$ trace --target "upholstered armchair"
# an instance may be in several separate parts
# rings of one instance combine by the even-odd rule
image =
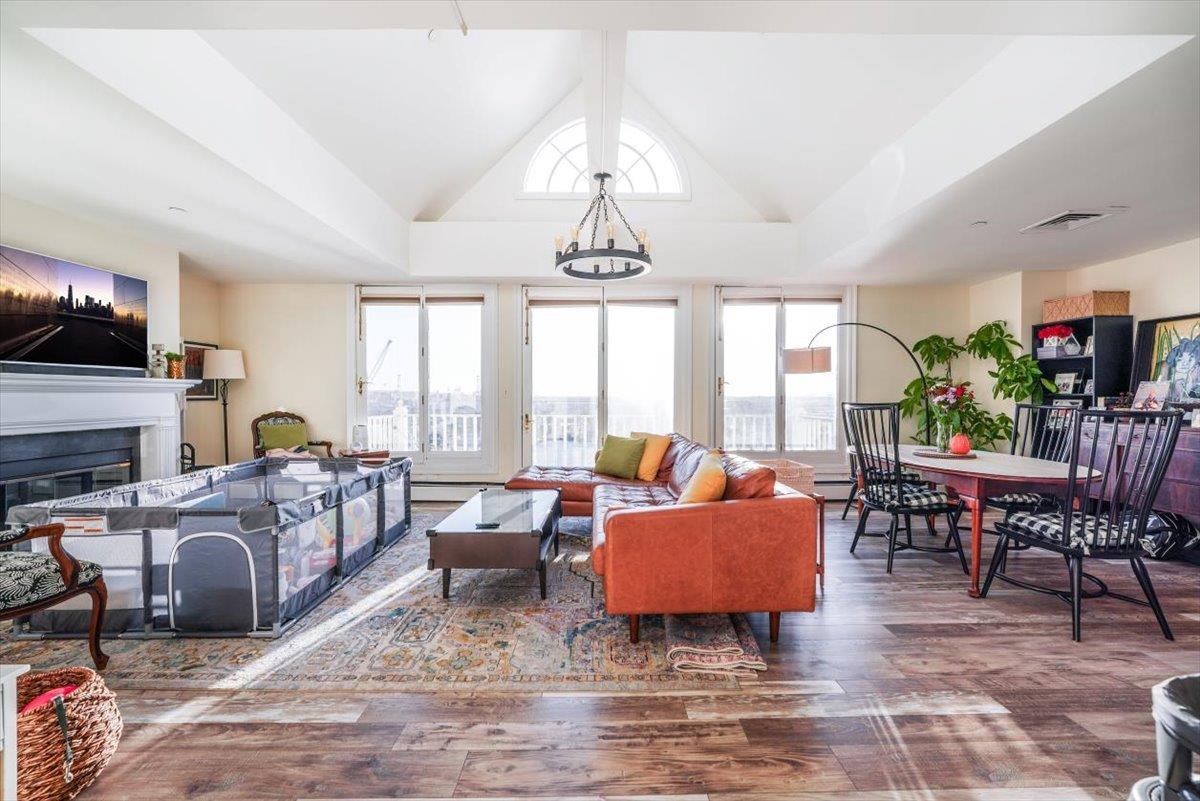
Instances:
[[[310,447],[324,447],[327,456],[332,457],[332,441],[314,441],[309,439],[305,418],[297,414],[283,411],[275,411],[258,416],[251,423],[253,448],[255,457],[259,458],[265,455],[268,450],[280,447],[290,449],[300,446]]]
[[[92,562],[76,560],[63,548],[62,541],[65,526],[59,523],[39,526],[21,527],[0,531],[0,546],[5,547],[40,538],[48,539],[49,553],[24,551],[0,551],[0,620],[14,619],[51,607],[84,593],[91,597],[92,608],[89,629],[89,649],[97,669],[103,670],[110,659],[101,650],[99,641],[107,600],[107,591],[100,566]]]

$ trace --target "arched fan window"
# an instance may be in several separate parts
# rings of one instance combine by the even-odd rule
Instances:
[[[663,143],[643,127],[628,120],[622,120],[619,134],[618,155],[613,189],[618,196],[653,197],[657,196],[678,197],[684,193],[683,179],[675,159]],[[587,160],[587,141],[585,120],[579,119],[560,128],[541,145],[530,162],[523,184],[523,193],[530,194],[587,196],[590,176]]]

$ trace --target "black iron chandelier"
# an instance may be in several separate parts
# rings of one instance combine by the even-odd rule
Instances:
[[[562,235],[555,239],[556,268],[568,277],[590,281],[602,281],[627,279],[651,273],[652,263],[649,251],[649,239],[644,228],[635,232],[621,211],[615,200],[606,190],[605,185],[612,177],[609,173],[599,172],[593,176],[599,183],[598,193],[592,200],[578,225],[571,228],[571,241],[565,247]],[[636,250],[616,247],[617,219],[635,242]],[[585,228],[591,218],[591,235],[588,249],[580,249],[579,234]],[[606,227],[606,246],[597,248],[597,237],[602,216]]]

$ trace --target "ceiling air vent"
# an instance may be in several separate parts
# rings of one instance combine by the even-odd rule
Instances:
[[[1062,213],[1020,229],[1020,233],[1028,233],[1048,231],[1068,231],[1077,229],[1114,214],[1114,209],[1104,211],[1069,211]]]

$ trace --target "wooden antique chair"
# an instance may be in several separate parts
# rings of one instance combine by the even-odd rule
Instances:
[[[864,507],[849,552],[854,552],[860,538],[867,535],[865,528],[868,510],[880,511],[891,516],[888,538],[887,573],[892,573],[894,551],[908,549],[929,552],[957,552],[964,574],[969,571],[956,524],[962,507],[962,501],[926,484],[909,482],[899,460],[899,403],[848,403],[843,405],[849,442],[853,447],[857,471],[862,485],[858,496]],[[945,514],[949,528],[950,547],[914,546],[911,535],[911,517],[915,515],[924,518],[932,535],[934,517]],[[905,519],[906,543],[898,543],[901,516]]]
[[[91,599],[92,607],[89,628],[89,649],[97,669],[103,670],[110,659],[101,650],[99,641],[107,599],[107,591],[100,566],[92,562],[77,560],[64,550],[61,540],[66,527],[60,523],[39,526],[21,527],[0,531],[0,547],[46,537],[49,544],[49,553],[9,550],[0,552],[0,620],[14,619],[54,606],[75,596],[86,593]]]
[[[327,456],[332,457],[332,441],[315,441],[308,439],[308,435],[305,418],[297,414],[283,411],[275,411],[258,416],[251,421],[252,437],[255,458],[262,458],[271,447],[282,447],[293,448],[299,446],[325,448]],[[264,429],[273,426],[288,426],[288,430],[277,432],[288,434],[274,445],[264,440]],[[271,432],[267,432],[267,436],[271,439]]]
[[[1153,504],[1179,433],[1183,413],[1179,410],[1157,412],[1081,410],[1072,414],[1069,450],[1070,474],[1079,478],[1078,482],[1068,482],[1064,501],[1056,511],[1014,512],[995,525],[1000,537],[980,594],[986,596],[995,578],[1039,592],[1056,596],[1071,603],[1073,641],[1081,640],[1081,616],[1083,565],[1085,559],[1128,560],[1146,600],[1115,593],[1101,585],[1101,594],[1152,608],[1165,639],[1174,639],[1142,559],[1143,543]],[[1067,564],[1070,588],[1065,591],[1021,581],[1005,574],[1005,553],[1010,540],[1062,554]]]

